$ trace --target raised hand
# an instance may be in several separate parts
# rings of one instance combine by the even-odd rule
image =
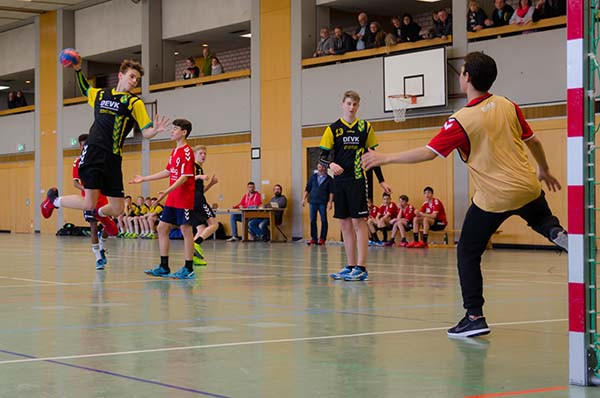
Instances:
[[[129,180],[129,184],[138,184],[144,182],[144,177],[139,175],[136,175],[130,182]]]

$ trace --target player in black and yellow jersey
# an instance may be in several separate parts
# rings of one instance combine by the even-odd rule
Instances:
[[[199,145],[194,147],[195,167],[195,192],[194,207],[191,218],[193,227],[197,229],[194,239],[194,254],[193,261],[194,265],[206,265],[206,261],[204,255],[201,244],[204,240],[212,235],[218,229],[218,224],[214,212],[206,200],[205,193],[214,185],[219,181],[214,174],[210,177],[204,174],[203,165],[206,159],[207,149],[205,145]]]
[[[367,121],[356,118],[356,113],[359,107],[360,99],[359,94],[353,91],[347,91],[343,97],[341,106],[343,111],[343,116],[326,128],[320,143],[321,152],[320,161],[332,170],[335,176],[333,183],[334,205],[334,217],[339,219],[344,241],[347,259],[347,265],[340,271],[330,275],[335,280],[343,279],[347,281],[362,281],[368,279],[368,273],[366,269],[366,259],[368,247],[368,229],[366,221],[368,214],[367,198],[368,194],[368,185],[365,171],[361,164],[361,156],[369,149],[373,149],[378,145],[372,125]],[[375,168],[375,173],[381,186],[385,192],[391,193],[391,189],[384,179],[380,168]]]
[[[111,216],[115,217],[123,212],[124,202],[124,194],[122,178],[122,149],[125,137],[136,123],[145,138],[149,139],[166,130],[170,120],[156,115],[153,122],[148,116],[143,101],[130,92],[137,86],[144,71],[138,61],[126,60],[120,65],[117,88],[111,89],[102,89],[91,87],[81,69],[81,62],[72,66],[76,71],[78,83],[82,93],[88,98],[88,103],[94,110],[94,122],[90,130],[88,140],[82,151],[79,173],[85,185],[85,198],[75,195],[59,197],[57,188],[50,188],[47,193],[47,197],[41,206],[42,215],[46,218],[50,217],[54,209],[61,206],[89,211],[101,222]],[[108,204],[97,210],[93,210],[101,191],[108,199]],[[116,235],[119,231],[115,228],[107,232],[111,235]]]

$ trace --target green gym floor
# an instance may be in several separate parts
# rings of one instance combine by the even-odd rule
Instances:
[[[107,245],[109,264],[105,270],[96,272],[88,238],[1,234],[0,239],[2,266],[0,273],[0,397],[266,397],[581,397],[600,397],[600,388],[569,387],[568,381],[566,256],[554,252],[491,250],[484,255],[486,315],[493,332],[484,338],[461,340],[448,339],[445,331],[463,315],[453,249],[426,249],[370,248],[369,282],[333,282],[327,275],[339,269],[344,260],[342,246],[309,247],[301,243],[245,243],[205,242],[203,246],[210,266],[197,269],[196,281],[179,281],[150,278],[141,271],[158,263],[158,241],[110,239]],[[181,240],[172,243],[171,268],[177,268],[183,263]]]

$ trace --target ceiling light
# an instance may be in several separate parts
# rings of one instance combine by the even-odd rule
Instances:
[[[25,82],[26,84],[30,84],[32,82],[30,80],[26,80]]]
[[[0,90],[5,90],[11,88],[8,86],[0,85]]]
[[[176,56],[180,54],[178,51],[175,51],[173,54]]]
[[[246,33],[248,34],[244,34],[240,35],[240,37],[249,38],[251,38],[251,33]]]
[[[208,44],[205,43],[201,45],[204,47],[208,47]]]

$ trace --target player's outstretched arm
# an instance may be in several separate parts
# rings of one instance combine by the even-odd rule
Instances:
[[[142,134],[144,138],[149,139],[153,138],[153,137],[162,132],[167,131],[170,121],[167,117],[162,117],[158,115],[154,115],[154,120],[152,126],[142,130]]]
[[[425,147],[422,147],[402,152],[387,154],[370,150],[362,156],[362,164],[365,169],[370,169],[384,164],[397,163],[403,164],[408,163],[418,163],[434,159],[437,155],[432,151]]]
[[[524,142],[526,143],[538,165],[538,170],[537,174],[540,181],[544,181],[550,191],[554,192],[561,189],[561,185],[557,179],[550,173],[548,164],[543,146],[540,140],[536,136],[532,136],[534,137]]]
[[[138,184],[144,182],[162,179],[167,178],[169,177],[170,173],[168,170],[163,170],[161,171],[156,173],[148,176],[144,176],[136,175],[133,180],[129,181],[129,184]]]

